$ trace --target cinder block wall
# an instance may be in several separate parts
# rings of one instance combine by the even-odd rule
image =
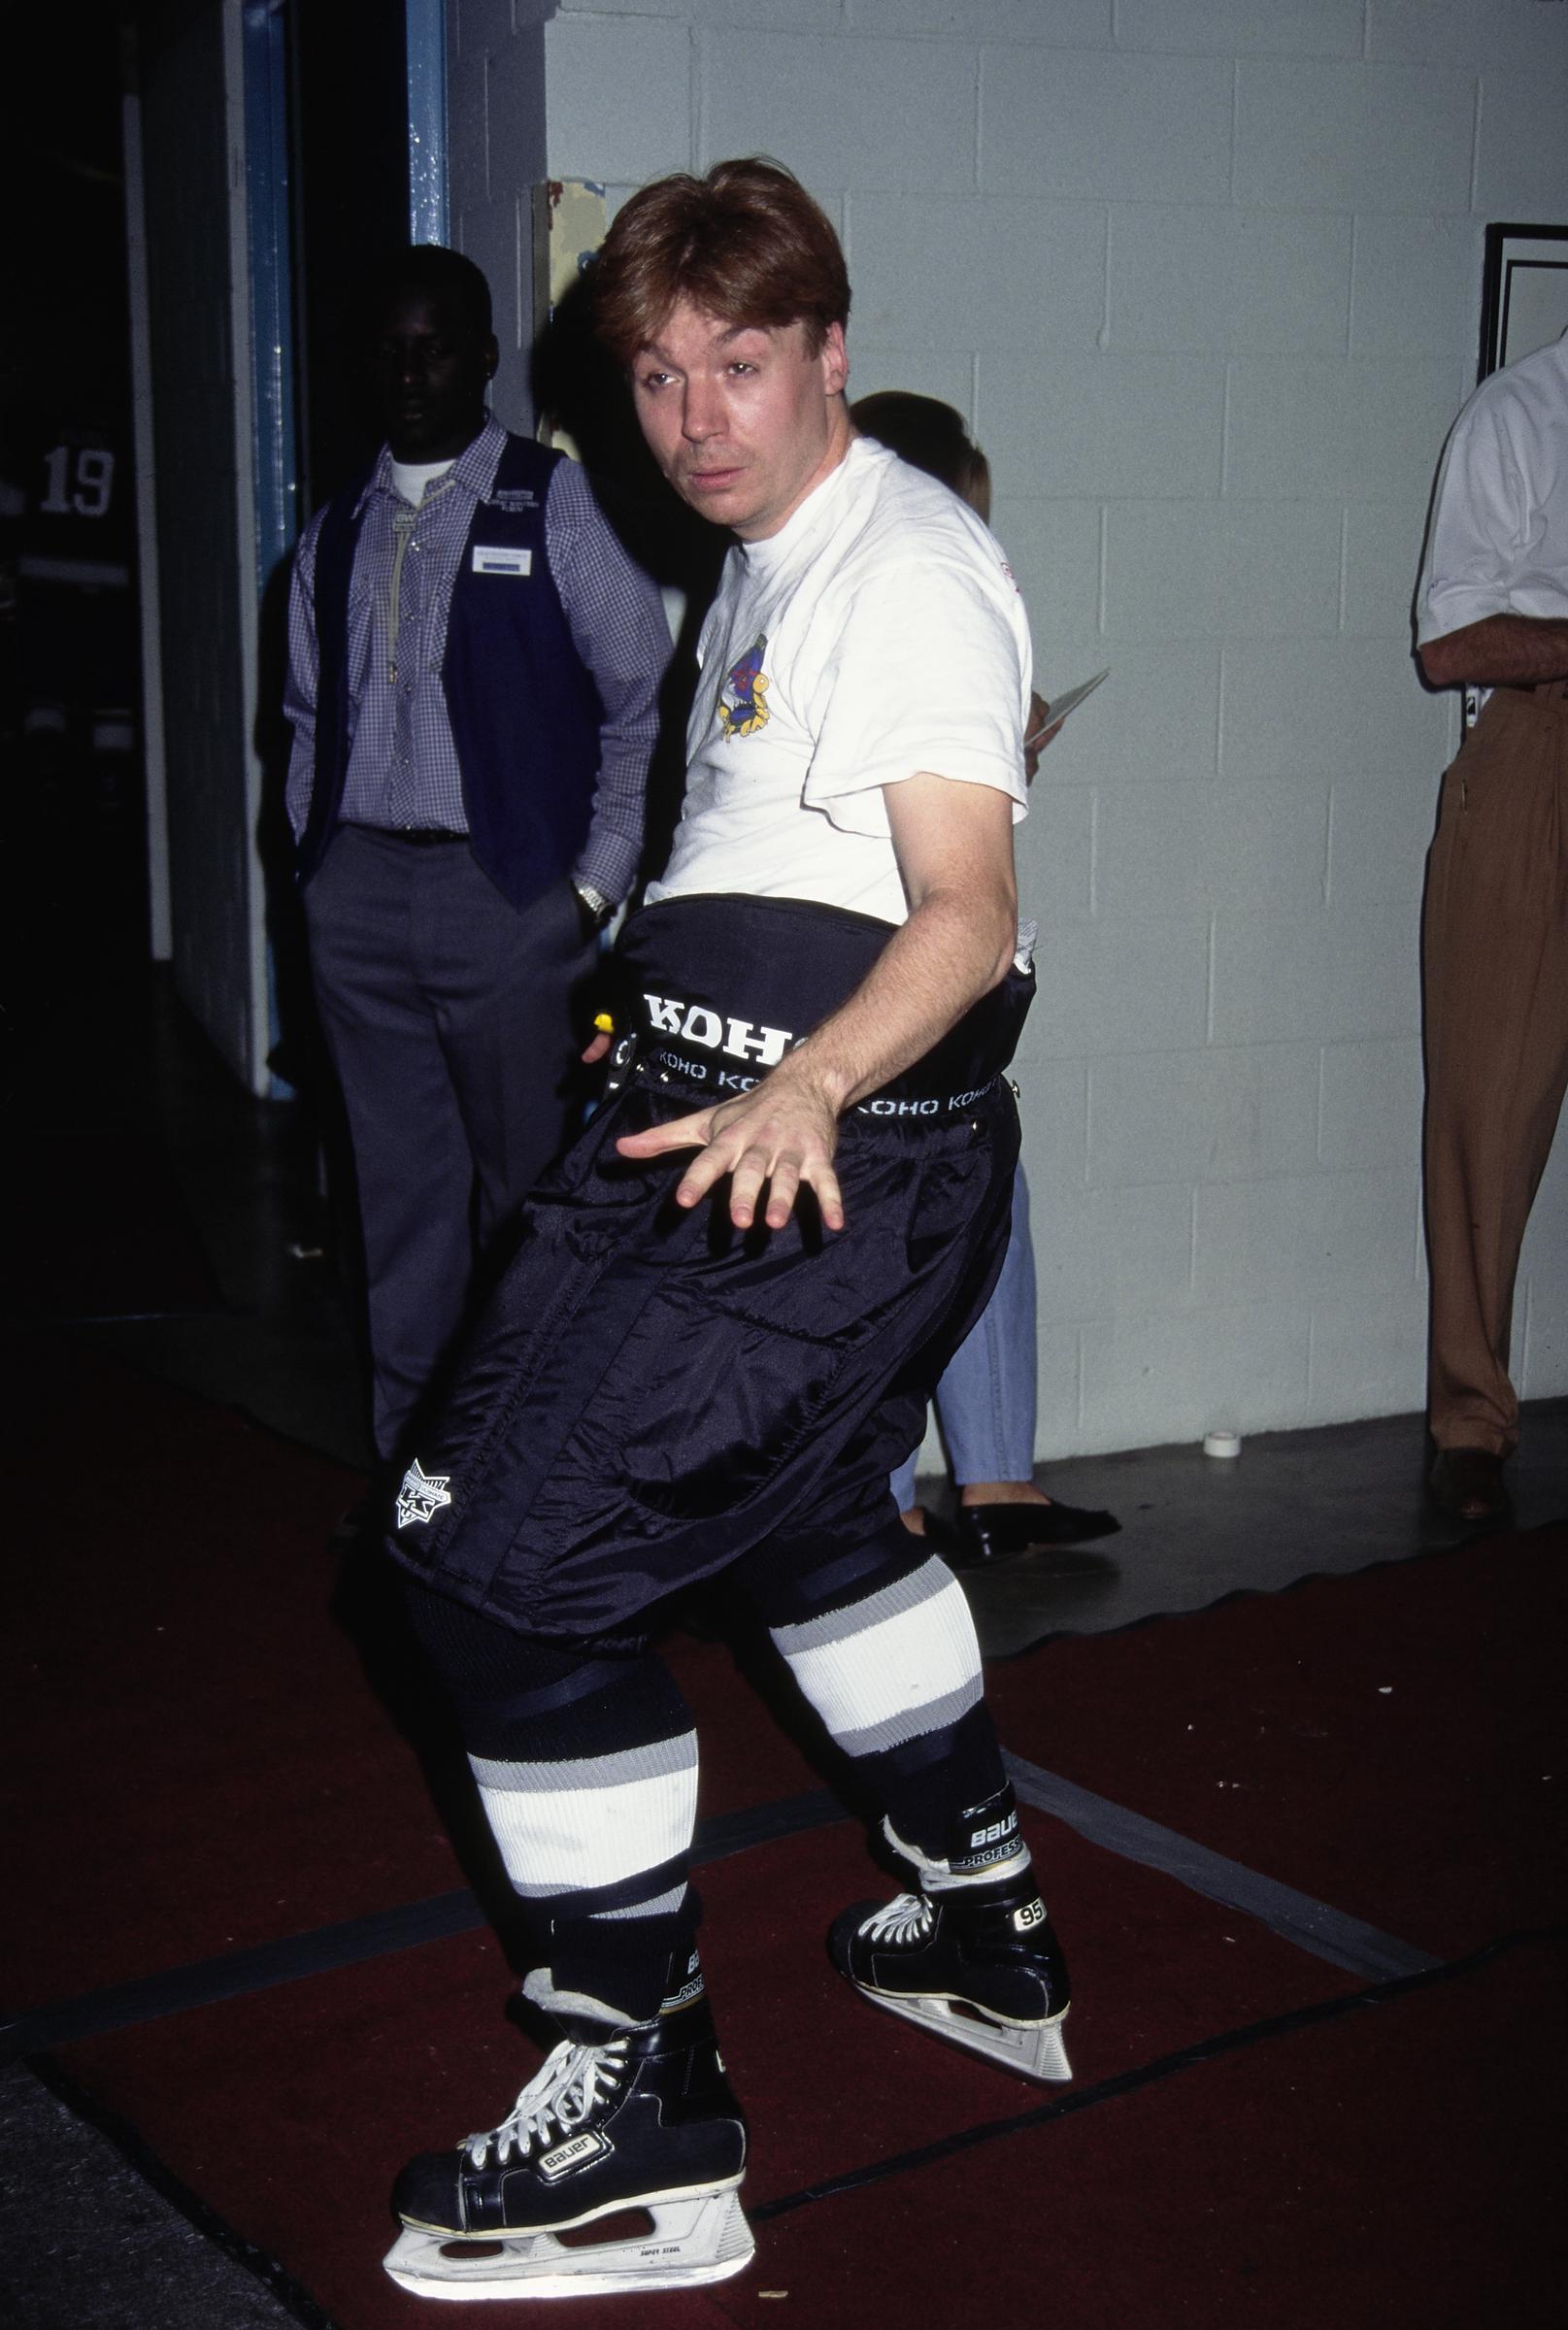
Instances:
[[[995,525],[1022,581],[1046,694],[1110,663],[1114,676],[1048,751],[1019,847],[1024,898],[1041,922],[1040,995],[1018,1068],[1040,1279],[1041,1456],[1183,1439],[1220,1419],[1251,1430],[1413,1410],[1423,1403],[1425,1295],[1419,1211],[1418,905],[1440,775],[1456,736],[1453,705],[1423,693],[1411,663],[1409,614],[1432,476],[1447,427],[1474,378],[1485,222],[1562,219],[1568,209],[1568,7],[1536,0],[567,0],[546,28],[550,171],[607,181],[614,199],[662,171],[755,150],[788,161],[840,223],[851,261],[853,391],[900,384],[947,397],[969,415],[996,474]],[[1518,1293],[1515,1361],[1527,1395],[1568,1391],[1568,1138],[1538,1199]]]

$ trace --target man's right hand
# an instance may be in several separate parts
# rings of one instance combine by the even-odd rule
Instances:
[[[629,1158],[648,1160],[681,1148],[700,1149],[674,1193],[678,1204],[692,1208],[726,1175],[730,1177],[729,1218],[738,1229],[752,1227],[763,1185],[769,1192],[762,1217],[770,1230],[786,1226],[803,1184],[814,1190],[823,1224],[830,1232],[842,1229],[845,1219],[842,1195],[832,1162],[838,1139],[838,1114],[808,1072],[787,1061],[767,1075],[750,1093],[617,1141],[617,1149]]]

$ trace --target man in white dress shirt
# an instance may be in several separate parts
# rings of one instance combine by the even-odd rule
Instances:
[[[1425,1182],[1432,1286],[1429,1419],[1437,1453],[1430,1483],[1435,1503],[1467,1523],[1498,1519],[1509,1507],[1502,1467],[1518,1440],[1518,1403],[1508,1370],[1515,1281],[1526,1222],[1551,1148],[1568,1076],[1568,335],[1484,381],[1458,416],[1440,465],[1417,606],[1417,645],[1423,675],[1434,686],[1467,685],[1483,695],[1483,707],[1445,781],[1439,825],[1429,859],[1423,937],[1426,1070]]]

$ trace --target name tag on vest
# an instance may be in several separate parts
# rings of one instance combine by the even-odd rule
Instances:
[[[527,549],[475,544],[472,555],[472,569],[476,574],[526,577],[531,573],[532,550]]]

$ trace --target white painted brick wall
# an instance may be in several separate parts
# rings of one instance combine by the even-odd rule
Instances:
[[[1318,1166],[1322,1050],[1318,1045],[1306,1042],[1100,1057],[1091,1064],[1088,1111],[1088,1174],[1098,1184],[1247,1180],[1311,1172]]]
[[[1559,1139],[1540,1188],[1524,1245],[1515,1320],[1516,1380],[1526,1396],[1548,1396],[1561,1389],[1568,1368],[1568,1241],[1561,1228],[1568,1215],[1568,1140]]]
[[[1060,204],[1023,197],[857,194],[854,207],[855,270],[853,286],[855,330],[877,341],[896,342],[916,316],[937,343],[954,349],[1026,351],[1036,364],[1053,344],[1092,345],[1104,310],[1106,223],[1103,205]],[[997,266],[997,253],[1009,253],[1007,266]]]
[[[1356,217],[1351,337],[1351,353],[1359,357],[1425,357],[1445,365],[1478,329],[1476,287],[1483,259],[1484,230],[1480,219],[1369,214]]]
[[[1412,613],[1418,566],[1408,538],[1409,501],[1359,499],[1346,506],[1341,627],[1348,637],[1386,637],[1406,647],[1412,636]]]
[[[1145,638],[1211,640],[1333,638],[1339,627],[1343,528],[1340,509],[1321,501],[1127,501],[1106,508],[1102,632],[1119,649]]]
[[[1218,492],[1224,422],[1225,367],[1217,356],[1106,353],[1062,354],[1053,348],[1044,357],[984,350],[977,357],[976,419],[983,443],[1005,488],[1016,483],[1031,493],[1049,496],[1113,495],[1202,497]]]
[[[1224,59],[1058,50],[1038,43],[1027,48],[985,48],[981,51],[982,135],[979,157],[980,183],[985,191],[1113,201],[1193,203],[1225,201],[1229,193],[1233,92],[1231,68]]]
[[[1481,216],[1491,219],[1561,221],[1567,171],[1563,159],[1563,89],[1560,75],[1483,75],[1474,204]]]
[[[857,299],[851,336],[855,393],[903,384],[958,404],[992,458],[996,524],[1026,594],[1046,693],[1111,663],[1114,675],[1048,752],[1018,850],[1024,897],[1041,921],[1040,994],[1018,1059],[1041,1298],[1041,1455],[1190,1438],[1221,1418],[1249,1430],[1418,1408],[1423,1396],[1426,1290],[1420,1242],[1418,930],[1423,863],[1455,714],[1415,680],[1408,623],[1427,502],[1442,439],[1473,377],[1485,220],[1563,216],[1568,6],[1513,0],[564,0],[546,32],[550,170],[608,181],[614,202],[646,177],[745,151],[770,151],[796,168],[845,234]],[[1568,1386],[1568,1139],[1549,1168],[1524,1250],[1514,1339],[1521,1388],[1537,1397]]]
[[[1241,202],[1291,208],[1465,214],[1469,207],[1477,85],[1473,74],[1429,68],[1243,59],[1236,65],[1236,129],[1232,194]]]
[[[1406,358],[1237,358],[1229,369],[1226,491],[1241,496],[1305,495],[1355,502],[1364,496],[1396,497],[1413,514],[1412,571],[1416,568],[1426,506],[1439,450],[1473,366],[1473,350],[1468,358],[1413,360]]]
[[[1349,263],[1354,220],[1347,214],[1251,211],[1209,205],[1168,209],[1118,202],[1110,206],[1108,345],[1125,350],[1195,350],[1341,355],[1345,349]]]

